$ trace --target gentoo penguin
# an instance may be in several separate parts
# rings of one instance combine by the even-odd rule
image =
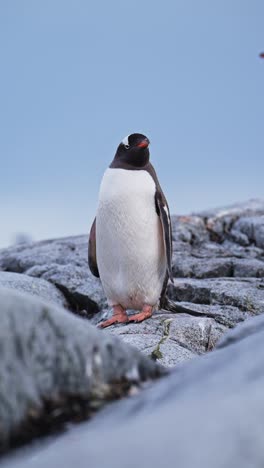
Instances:
[[[171,222],[168,204],[161,188],[155,171],[149,160],[149,139],[142,134],[134,133],[124,138],[118,147],[115,156],[108,169],[104,173],[100,188],[97,214],[90,231],[88,255],[89,267],[94,276],[100,277],[109,305],[113,310],[113,316],[99,325],[105,328],[115,323],[140,322],[151,316],[154,310],[165,295],[169,277],[173,282],[171,264],[172,248]],[[128,317],[126,309],[133,309],[140,312]]]

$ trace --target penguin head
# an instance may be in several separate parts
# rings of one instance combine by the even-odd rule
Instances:
[[[145,135],[137,133],[133,133],[122,140],[117,149],[115,156],[114,161],[118,161],[130,166],[137,167],[144,167],[149,161],[149,147],[150,141]]]

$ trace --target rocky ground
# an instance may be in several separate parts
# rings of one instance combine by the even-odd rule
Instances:
[[[102,331],[92,327],[110,315],[99,280],[90,275],[87,264],[87,235],[21,245],[0,250],[0,351],[0,449],[6,449],[29,440],[38,435],[63,427],[70,421],[78,421],[91,416],[108,401],[137,393],[145,381],[150,382],[160,376],[164,376],[161,382],[147,388],[134,398],[127,399],[102,412],[93,422],[71,430],[56,443],[42,443],[42,457],[38,457],[38,447],[6,459],[4,465],[14,467],[73,466],[74,459],[84,463],[88,458],[94,467],[114,466],[133,467],[142,464],[148,468],[157,468],[164,462],[169,466],[177,459],[181,467],[248,467],[263,466],[261,416],[264,411],[263,386],[263,344],[264,316],[256,317],[264,312],[264,201],[254,200],[246,203],[189,216],[173,216],[173,264],[174,284],[169,284],[168,293],[170,302],[166,310],[157,310],[152,318],[142,323],[114,326]],[[175,305],[184,307],[188,313],[175,313]],[[168,378],[166,368],[174,369]],[[130,457],[123,447],[129,447]],[[100,450],[102,439],[105,450]]]
[[[102,333],[93,326],[63,309],[29,295],[0,287],[0,349],[1,353],[0,368],[0,452],[29,441],[34,437],[47,434],[63,428],[67,422],[87,419],[106,403],[130,393],[131,389],[136,389],[145,381],[154,379],[166,373],[161,367],[143,355],[136,349],[128,346],[116,337]]]
[[[264,467],[264,436],[263,427],[264,405],[264,346],[264,315],[245,322],[230,332],[214,351],[178,367],[169,375],[132,398],[125,399],[106,408],[92,421],[72,428],[55,440],[43,441],[40,446],[31,447],[2,461],[1,468],[56,468],[62,466],[66,468],[90,466],[94,468],[133,468],[137,467],[152,468],[168,467],[193,468],[260,468]]]
[[[166,366],[172,366],[212,349],[222,334],[240,322],[264,311],[264,201],[253,200],[247,203],[226,208],[213,210],[192,216],[173,216],[173,273],[176,281],[169,286],[168,293],[169,297],[192,311],[201,313],[198,317],[188,314],[177,314],[163,310],[157,311],[151,319],[140,324],[113,326],[103,332],[117,335]],[[28,292],[63,306],[96,324],[110,314],[100,282],[91,275],[87,266],[87,236],[78,236],[13,247],[0,251],[0,284]]]

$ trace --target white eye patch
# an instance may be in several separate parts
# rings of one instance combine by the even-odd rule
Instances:
[[[129,139],[128,141],[129,136],[129,135],[125,137],[122,141],[122,142],[125,147],[129,147]]]

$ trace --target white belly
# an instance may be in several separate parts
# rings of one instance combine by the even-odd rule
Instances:
[[[155,209],[155,184],[151,176],[145,171],[137,171],[118,169],[107,169],[103,177],[100,189],[96,225],[96,246],[97,260],[101,281],[110,306],[119,304],[126,308],[140,310],[144,304],[157,305],[160,296],[166,272],[166,266],[161,223]]]

